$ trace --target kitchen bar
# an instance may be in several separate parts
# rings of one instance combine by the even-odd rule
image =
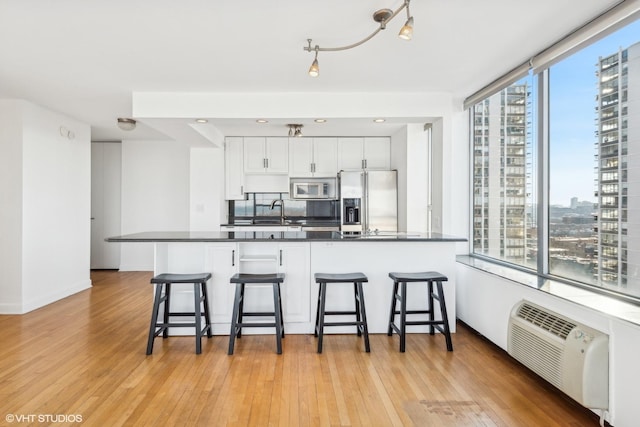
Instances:
[[[392,287],[388,273],[394,271],[418,272],[435,270],[447,276],[450,280],[444,285],[451,330],[455,332],[455,244],[466,239],[434,233],[367,233],[355,235],[321,231],[295,232],[261,231],[257,232],[146,232],[107,238],[108,242],[152,242],[155,248],[154,274],[208,272],[213,274],[208,290],[214,334],[229,334],[234,287],[228,282],[232,275],[238,273],[254,273],[277,272],[287,274],[282,289],[286,333],[313,334],[318,286],[313,279],[314,272],[335,273],[361,271],[370,278],[364,289],[370,333],[386,333]],[[352,289],[346,286],[327,296],[328,304],[343,310],[353,309]],[[246,300],[247,310],[264,311],[270,302],[269,288],[258,290],[255,298]],[[191,308],[193,299],[192,290],[176,292],[172,298],[177,310]],[[425,309],[427,296],[409,302],[408,309]],[[333,328],[332,333],[353,332],[348,328]],[[426,327],[414,327],[410,332],[426,331]],[[264,333],[257,328],[247,333]],[[174,333],[186,333],[179,329]]]

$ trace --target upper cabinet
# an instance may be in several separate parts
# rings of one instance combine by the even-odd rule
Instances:
[[[293,177],[327,177],[337,175],[338,170],[337,166],[338,152],[338,138],[289,138],[289,175]]]
[[[386,137],[366,137],[362,138],[338,138],[338,170],[359,170],[363,169],[380,170],[388,170],[391,168],[390,155],[390,138]]]
[[[285,193],[289,191],[289,177],[335,177],[340,170],[390,170],[390,137],[319,137],[315,138],[261,137],[226,137],[225,142],[225,200],[245,200],[246,193],[263,192],[276,192]]]
[[[289,165],[288,152],[289,145],[288,138],[284,137],[244,137],[244,174],[262,174],[266,173],[281,174],[287,174]]]
[[[225,141],[225,200],[245,200],[244,185],[243,154],[243,137],[227,137]]]

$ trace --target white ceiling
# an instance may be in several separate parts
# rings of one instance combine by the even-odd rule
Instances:
[[[303,50],[309,37],[322,47],[345,46],[361,39],[377,28],[371,16],[376,9],[400,7],[402,0],[95,0],[0,0],[0,98],[22,98],[91,124],[93,140],[145,139],[165,137],[158,129],[177,123],[154,124],[150,119],[131,132],[119,131],[115,118],[132,116],[132,92],[447,92],[459,101],[609,8],[616,0],[412,0],[410,9],[415,20],[413,41],[402,41],[396,35],[405,20],[404,12],[393,20],[384,31],[360,47],[342,52],[320,52],[320,78],[311,78],[306,74],[314,55]],[[330,121],[320,127],[325,135],[354,133],[350,129],[372,135],[390,133],[403,123],[394,122],[375,126],[371,120],[324,117]],[[226,135],[241,134],[250,120],[222,120],[209,116],[210,124]],[[273,120],[269,125],[282,135],[285,122],[298,123],[292,116],[291,120]],[[423,121],[429,118],[410,118],[406,121]]]

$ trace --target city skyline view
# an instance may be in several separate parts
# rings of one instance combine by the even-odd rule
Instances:
[[[550,204],[568,206],[572,197],[577,197],[581,201],[596,201],[594,194],[596,177],[594,169],[597,165],[594,158],[596,137],[594,133],[597,129],[595,109],[597,105],[598,81],[595,71],[599,56],[608,56],[619,50],[627,48],[640,40],[640,20],[604,38],[553,66],[550,70],[550,113]]]
[[[549,67],[545,74],[530,74],[474,105],[473,237],[474,252],[532,269],[539,268],[541,255],[545,256],[547,264],[545,273],[583,283],[640,296],[640,251],[630,237],[640,230],[640,209],[637,205],[640,177],[636,177],[640,144],[637,134],[640,106],[640,20],[608,36]],[[541,120],[536,114],[548,107],[548,139],[538,134]],[[548,166],[548,188],[538,188],[538,162]],[[549,207],[548,224],[539,223],[538,202]],[[538,158],[538,144],[548,144],[548,157]],[[548,96],[542,94],[539,80],[548,76]],[[548,241],[539,246],[541,237]]]

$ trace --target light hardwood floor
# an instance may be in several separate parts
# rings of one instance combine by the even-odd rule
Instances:
[[[442,335],[409,334],[406,354],[398,353],[398,336],[373,335],[369,355],[356,335],[326,335],[323,354],[318,356],[313,335],[286,335],[282,355],[276,355],[274,335],[245,336],[237,342],[234,356],[226,355],[228,336],[203,339],[203,354],[195,355],[193,337],[171,337],[166,340],[156,339],[153,356],[144,355],[152,298],[149,273],[96,271],[92,273],[93,288],[22,316],[0,316],[0,425],[27,425],[16,422],[9,424],[7,416],[63,415],[73,422],[72,416],[82,417],[82,423],[56,423],[52,425],[116,426],[120,425],[283,426],[597,426],[598,418],[515,362],[507,354],[460,323],[453,338],[454,352],[447,352]],[[33,425],[45,425],[35,417]]]

